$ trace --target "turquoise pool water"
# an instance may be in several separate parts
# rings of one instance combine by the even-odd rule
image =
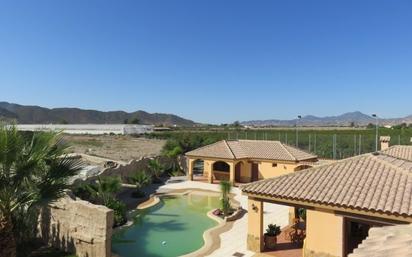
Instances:
[[[187,195],[171,196],[160,197],[161,202],[155,206],[137,212],[132,226],[118,231],[113,235],[112,242],[112,251],[116,254],[122,257],[173,257],[183,255],[197,250],[202,247],[204,243],[203,236],[204,231],[217,225],[217,222],[207,217],[206,213],[211,210],[218,207],[219,199],[217,196],[211,196],[191,193]]]

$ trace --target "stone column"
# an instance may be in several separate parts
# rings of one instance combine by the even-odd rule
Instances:
[[[230,170],[230,176],[229,180],[232,184],[233,186],[235,183],[235,166],[234,162],[230,163],[229,162]]]
[[[188,180],[193,181],[193,170],[194,160],[193,160],[189,158],[188,161]]]
[[[212,184],[213,182],[213,165],[211,162],[210,167],[208,173],[208,182]]]
[[[262,252],[264,249],[263,225],[263,201],[256,200],[249,198],[248,201],[248,224],[247,245],[247,249],[251,251],[258,252]]]
[[[295,207],[291,207],[287,208],[289,209],[288,215],[289,219],[289,225],[294,225],[295,215]]]

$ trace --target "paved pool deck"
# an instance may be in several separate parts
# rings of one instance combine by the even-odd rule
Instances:
[[[256,254],[246,249],[247,231],[247,213],[240,219],[235,221],[232,228],[228,231],[221,234],[220,239],[221,243],[219,248],[209,255],[209,257],[228,257],[232,256],[245,257],[250,257]],[[281,226],[282,228],[288,226],[288,207],[280,205],[264,203],[264,229],[269,223],[274,223]],[[158,191],[166,190],[187,189],[194,188],[219,192],[219,185],[195,181],[184,181],[182,182],[178,182],[166,184],[160,187]],[[232,189],[232,193],[235,194],[235,200],[239,202],[244,209],[247,210],[247,197],[241,194],[241,191],[236,187]]]

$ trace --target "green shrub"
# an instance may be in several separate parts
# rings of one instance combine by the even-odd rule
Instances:
[[[114,226],[119,226],[126,223],[127,219],[126,212],[127,214],[127,209],[126,205],[122,202],[116,199],[115,195],[121,188],[121,183],[119,177],[98,177],[97,181],[93,183],[88,184],[88,183],[81,184],[72,189],[74,194],[84,200],[86,200],[94,204],[100,204],[114,210]]]
[[[135,190],[132,194],[132,196],[136,198],[140,198],[145,196],[145,194],[142,190],[142,188],[143,188],[151,183],[151,176],[149,175],[144,171],[136,171],[130,178],[130,179],[136,186],[136,192]]]
[[[165,168],[157,159],[152,159],[154,160],[149,160],[148,167],[152,176],[152,179],[153,183],[160,183],[162,182],[160,178],[163,175]]]
[[[91,190],[87,187],[90,187],[90,185],[86,183],[83,183],[75,185],[72,189],[73,194],[77,197],[78,197],[83,200],[90,201],[92,197],[92,195]]]
[[[107,204],[106,206],[114,211],[114,222],[113,226],[119,226],[125,224],[127,221],[127,214],[126,216],[127,210],[126,205],[122,202],[114,198],[110,198],[107,202]]]

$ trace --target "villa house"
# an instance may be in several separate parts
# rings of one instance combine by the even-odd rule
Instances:
[[[228,180],[233,183],[237,182],[246,183],[287,174],[296,171],[311,167],[318,163],[317,156],[277,141],[253,140],[223,140],[185,153],[188,160],[188,175],[190,180],[193,180],[193,175],[197,173],[207,179],[208,183],[213,183],[213,179],[224,180]]]
[[[302,208],[306,209],[305,226],[305,238],[303,246],[303,256],[307,257],[322,256],[332,257],[357,256],[375,256],[364,248],[369,246],[376,246],[376,242],[380,243],[380,250],[387,253],[389,247],[385,247],[385,238],[376,239],[389,225],[408,224],[412,223],[412,146],[396,146],[385,148],[389,145],[382,145],[382,150],[378,152],[365,154],[282,176],[251,183],[242,187],[243,193],[248,196],[248,230],[247,241],[248,249],[257,252],[264,252],[263,215],[263,202],[291,206],[291,209]],[[368,239],[359,247],[363,250],[354,250],[366,238],[370,228],[372,239]],[[403,233],[401,237],[411,240],[410,233]],[[381,143],[386,144],[389,139],[383,138]],[[377,256],[404,256],[406,255],[388,255],[375,255]],[[403,231],[405,227],[396,225]],[[368,240],[375,243],[369,244]]]

